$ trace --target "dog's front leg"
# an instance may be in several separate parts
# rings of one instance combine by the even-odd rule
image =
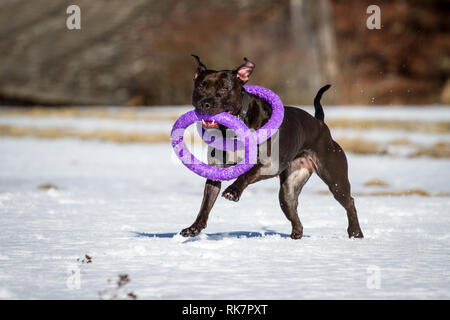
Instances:
[[[251,184],[260,180],[261,176],[261,169],[262,165],[258,164],[251,169],[247,172],[238,177],[230,186],[228,186],[222,194],[222,196],[229,200],[237,202],[240,198],[242,193],[247,186]]]
[[[189,227],[182,230],[180,234],[185,237],[192,236],[192,237],[197,235],[206,227],[209,214],[216,200],[221,188],[221,181],[215,181],[207,179],[204,190],[204,194],[200,210],[196,219],[194,223]]]

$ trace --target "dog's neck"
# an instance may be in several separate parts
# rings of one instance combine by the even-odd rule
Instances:
[[[248,111],[250,100],[250,96],[244,89],[242,92],[242,106],[237,116],[241,121],[244,121],[246,117]]]
[[[269,120],[272,113],[272,109],[270,105],[266,101],[246,92],[243,92],[242,106],[237,117],[246,124],[249,128],[257,130],[265,124]]]

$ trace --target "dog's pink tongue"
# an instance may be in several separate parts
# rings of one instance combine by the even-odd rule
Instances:
[[[217,122],[207,121],[203,121],[203,126],[206,128],[216,128],[218,127],[218,123]]]

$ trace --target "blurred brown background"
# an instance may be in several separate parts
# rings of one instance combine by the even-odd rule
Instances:
[[[310,104],[318,88],[329,82],[335,88],[325,97],[325,103],[377,105],[406,104],[450,104],[450,43],[449,30],[450,1],[440,0],[341,1],[318,0],[234,0],[228,1],[208,0],[161,1],[151,0],[73,0],[69,1],[39,0],[1,0],[0,5],[0,104],[51,105],[155,105],[190,104],[193,74],[196,64],[190,54],[195,52],[210,69],[230,69],[242,62],[244,56],[257,64],[250,83],[265,86],[277,92],[286,104]],[[81,7],[81,30],[67,30],[66,25],[66,7],[75,3]],[[367,7],[373,3],[381,8],[381,30],[366,29]]]

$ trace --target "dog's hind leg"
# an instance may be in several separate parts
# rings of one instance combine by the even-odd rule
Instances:
[[[318,175],[327,185],[334,197],[346,210],[348,219],[348,227],[347,231],[349,237],[359,238],[363,238],[363,234],[359,225],[359,223],[353,197],[351,195],[350,184],[348,178],[348,166],[346,157],[344,152],[340,146],[335,141],[331,139],[325,144],[321,144],[321,150],[317,152],[318,161],[316,171]]]
[[[280,175],[280,183],[279,200],[281,208],[285,215],[292,225],[292,229],[291,238],[296,239],[301,239],[303,235],[303,227],[300,221],[297,210],[298,204],[298,197],[304,185],[310,177],[313,171],[313,167],[310,163],[309,159],[305,157],[300,157],[290,162],[288,168],[283,171]]]

